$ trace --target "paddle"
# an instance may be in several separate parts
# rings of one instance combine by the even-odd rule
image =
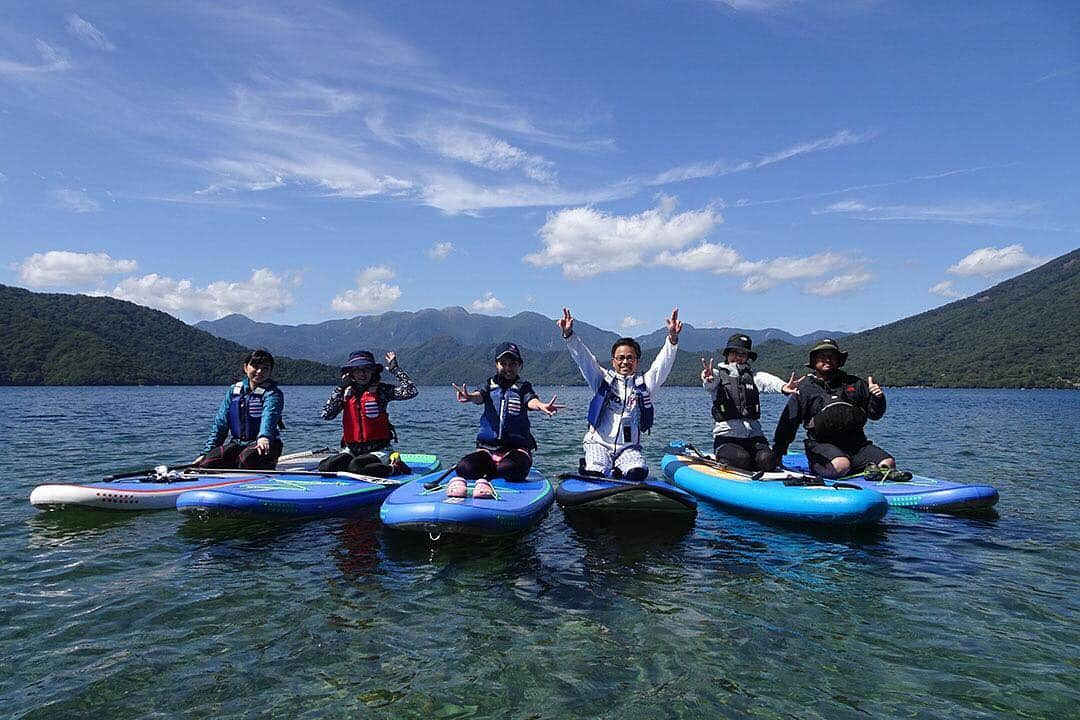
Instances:
[[[104,483],[123,479],[154,474],[163,476],[170,472],[187,470],[198,466],[194,463],[172,466],[164,466],[160,465],[139,470],[108,475],[103,478]],[[325,447],[317,449],[292,453],[279,457],[277,461],[296,459],[328,452],[329,448]]]
[[[444,480],[456,470],[456,465],[448,469],[442,473],[435,479],[424,484],[423,487],[428,490],[432,490],[440,486],[443,480]]]
[[[103,478],[103,482],[110,482],[128,478],[143,476],[149,476],[154,473],[161,475],[174,471],[179,471],[197,467],[194,463],[174,466],[162,466],[160,465],[140,470],[108,475]]]
[[[688,450],[694,454],[699,462],[708,466],[726,471],[738,476],[747,478],[753,480],[761,480],[764,476],[764,472],[758,471],[753,473],[732,467],[728,464],[724,462],[718,461],[703,454],[697,448],[690,444],[682,442],[671,442],[668,449],[677,451]]]
[[[201,475],[255,475],[278,476],[283,475],[349,479],[390,486],[403,484],[402,480],[395,480],[341,471],[336,472],[322,471],[276,470],[246,469],[215,468],[198,468],[194,474]]]
[[[683,449],[691,451],[702,464],[729,472],[735,475],[753,480],[761,480],[770,481],[774,479],[764,477],[764,471],[751,472],[732,467],[727,463],[715,460],[705,455],[692,445],[679,441],[669,443],[669,449],[677,451]],[[797,472],[782,467],[782,472],[786,474],[782,482],[787,486],[800,486],[825,485],[824,481],[816,476]]]
[[[608,477],[601,475],[594,475],[577,472],[563,472],[556,475],[556,478],[561,480],[572,479],[577,479],[588,482],[601,483],[609,483],[623,485],[638,485],[642,481],[626,480],[628,479]]]

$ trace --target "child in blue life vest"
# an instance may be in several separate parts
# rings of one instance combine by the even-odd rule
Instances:
[[[394,351],[385,355],[386,367],[398,380],[398,386],[380,382],[383,365],[376,362],[372,352],[364,350],[352,352],[341,368],[341,379],[325,403],[321,415],[322,420],[330,420],[341,414],[343,431],[341,441],[343,451],[320,462],[318,470],[330,472],[342,471],[378,477],[410,473],[409,468],[394,455],[389,455],[390,462],[384,464],[384,452],[396,438],[396,434],[387,412],[389,401],[408,400],[418,396],[417,388],[405,371],[399,367]]]
[[[760,424],[760,392],[779,392],[788,395],[798,392],[797,387],[802,378],[796,379],[794,372],[786,384],[781,378],[766,372],[754,370],[750,364],[757,359],[757,353],[753,351],[751,338],[742,332],[730,336],[723,351],[724,362],[714,367],[714,358],[701,358],[702,368],[701,377],[703,389],[713,398],[711,413],[714,420],[714,452],[716,459],[732,467],[747,470],[771,471],[778,463],[778,458],[774,456]]]
[[[528,410],[538,410],[549,416],[554,416],[563,405],[556,404],[557,395],[548,404],[541,401],[528,381],[521,380],[518,376],[524,362],[517,344],[505,342],[496,347],[496,373],[481,389],[469,391],[464,383],[460,386],[453,384],[459,402],[470,402],[485,406],[476,440],[477,450],[461,459],[455,468],[456,476],[447,486],[447,497],[464,498],[467,494],[467,480],[475,480],[472,497],[478,499],[496,497],[488,478],[501,477],[511,481],[524,481],[532,465],[531,451],[536,448],[536,442],[531,433]]]
[[[583,441],[584,458],[581,470],[586,473],[605,476],[618,476],[640,481],[648,475],[647,463],[641,447],[641,433],[650,430],[653,424],[653,396],[669,375],[676,359],[678,338],[682,328],[677,307],[666,321],[668,335],[662,348],[648,370],[642,374],[637,371],[642,349],[633,338],[619,338],[612,347],[612,369],[603,368],[573,329],[573,318],[568,308],[563,308],[563,318],[556,321],[571,355],[594,395],[589,407],[588,416],[589,427]]]
[[[265,350],[255,350],[248,355],[243,364],[244,379],[229,387],[215,418],[212,429],[201,454],[193,460],[193,465],[211,468],[273,469],[282,451],[283,444],[279,437],[284,400],[283,391],[271,380],[274,364],[273,356]],[[231,434],[231,441],[225,441]]]

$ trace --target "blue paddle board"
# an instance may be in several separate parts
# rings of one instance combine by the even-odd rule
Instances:
[[[711,466],[697,458],[684,455],[666,454],[662,460],[663,470],[675,485],[699,497],[737,511],[779,521],[837,526],[856,526],[877,523],[888,511],[888,503],[882,495],[872,490],[852,487],[819,485],[784,485],[792,477],[787,473],[765,473],[753,479],[748,474]]]
[[[244,474],[241,482],[218,488],[185,492],[176,497],[175,506],[181,512],[199,517],[300,518],[351,514],[365,507],[376,505],[385,499],[393,490],[439,467],[439,460],[435,455],[402,453],[400,458],[414,470],[414,474],[375,478],[343,472],[292,471],[268,472],[251,472]]]
[[[825,481],[830,484],[840,482],[874,490],[882,494],[892,507],[934,512],[969,512],[991,509],[999,499],[998,491],[991,486],[983,484],[967,484],[924,477],[916,475],[909,481],[873,481],[857,476]],[[808,459],[804,453],[787,453],[783,459],[783,466],[803,473],[810,471]]]
[[[526,530],[539,522],[547,513],[554,501],[554,490],[550,482],[533,467],[524,481],[514,483],[500,477],[490,480],[497,497],[490,499],[472,499],[472,483],[469,483],[467,498],[450,498],[446,496],[446,485],[457,476],[452,472],[440,474],[435,473],[395,489],[380,507],[380,518],[386,526],[400,530],[424,532],[434,536],[441,534],[490,535],[506,535]],[[432,489],[424,486],[437,479],[440,483]]]

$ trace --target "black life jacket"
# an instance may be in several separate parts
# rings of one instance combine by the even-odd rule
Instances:
[[[825,403],[806,424],[806,429],[816,439],[821,441],[844,440],[861,434],[867,422],[866,412],[859,402],[857,379],[853,377],[848,377],[834,389],[823,385]]]
[[[759,392],[754,380],[752,368],[741,363],[738,367],[738,374],[733,374],[724,366],[718,367],[720,381],[712,407],[712,417],[719,422],[737,419],[745,419],[756,420],[760,419],[760,405]]]

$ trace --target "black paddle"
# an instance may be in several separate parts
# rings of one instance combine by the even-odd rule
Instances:
[[[699,462],[708,466],[726,471],[741,477],[743,477],[753,480],[760,480],[765,476],[762,471],[751,472],[732,467],[727,463],[710,458],[702,453],[697,448],[690,444],[686,443],[673,443],[669,444],[669,449],[679,450],[683,449],[688,450],[694,454]]]
[[[423,487],[428,490],[432,490],[440,486],[443,480],[456,470],[456,465],[441,473],[440,476],[435,479],[424,484]]]

